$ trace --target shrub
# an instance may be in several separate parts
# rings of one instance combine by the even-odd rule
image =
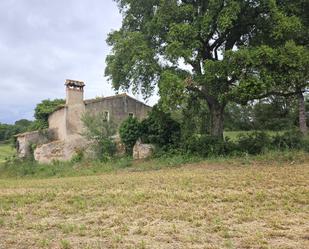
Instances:
[[[199,155],[205,157],[211,156],[226,155],[232,153],[235,149],[235,144],[229,140],[221,140],[216,137],[215,137],[208,135],[197,135],[190,137],[183,141],[183,146],[186,152],[189,153]]]
[[[83,150],[77,150],[74,155],[71,159],[71,161],[74,165],[74,163],[78,163],[82,161],[84,157],[84,153]]]
[[[43,129],[48,128],[48,119],[49,115],[65,104],[65,101],[62,99],[58,99],[52,100],[46,99],[48,100],[44,100],[36,106],[34,116],[36,118],[37,122],[35,122],[33,129]]]
[[[250,154],[256,155],[261,153],[265,150],[269,148],[271,144],[271,137],[264,132],[252,132],[254,133],[244,134],[239,134],[238,139],[237,150]]]
[[[83,123],[86,129],[83,134],[87,139],[93,142],[93,146],[98,158],[101,160],[105,161],[111,158],[114,154],[116,150],[116,146],[114,142],[112,137],[116,134],[116,126],[113,120],[107,120],[105,113],[101,113],[94,115],[89,113],[85,113],[82,118]]]
[[[110,138],[106,139],[101,139],[97,144],[97,154],[100,155],[100,159],[103,161],[105,161],[109,160],[115,155],[116,151],[116,145],[114,141]]]
[[[278,150],[287,149],[301,149],[307,146],[308,142],[304,139],[302,133],[298,130],[293,130],[289,131],[286,131],[286,132],[282,134],[278,134],[273,137],[272,143],[272,147],[275,149],[280,149]]]
[[[172,118],[170,114],[162,111],[156,106],[154,106],[147,119],[143,120],[141,123],[141,137],[143,142],[155,144],[162,148],[170,148],[174,146],[179,144],[180,139],[181,135],[181,131],[180,124]]]
[[[141,132],[140,128],[140,124],[136,117],[132,117],[131,116],[125,120],[121,125],[119,129],[119,132],[121,140],[124,144],[126,149],[126,153],[128,154],[132,154],[133,148],[136,142],[140,136]]]

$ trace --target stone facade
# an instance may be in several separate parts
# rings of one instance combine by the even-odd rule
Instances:
[[[33,152],[34,147],[38,146],[39,145],[47,143],[56,139],[56,134],[55,130],[51,129],[47,130],[39,131],[37,131],[20,134],[16,136],[16,147],[18,155],[20,158],[24,158],[31,157]]]
[[[84,129],[81,118],[84,113],[87,112],[94,114],[104,113],[108,119],[113,119],[114,122],[119,125],[129,116],[133,116],[141,120],[147,117],[148,113],[152,108],[126,94],[122,94],[114,96],[89,100],[84,100],[84,83],[80,81],[66,80],[66,104],[50,115],[48,120],[49,126],[49,132],[53,133],[52,139],[43,138],[43,137],[38,138],[38,132],[34,132],[33,135],[23,134],[17,135],[17,141],[19,141],[19,146],[18,153],[20,157],[26,157],[31,152],[30,145],[34,144],[38,145],[34,153],[34,156],[37,161],[44,163],[48,163],[54,160],[69,160],[74,154],[76,150],[84,149],[85,145],[87,148],[87,140],[81,135]]]
[[[34,158],[35,160],[40,162],[41,163],[50,163],[54,161],[65,161],[69,160],[80,151],[81,151],[85,150],[88,146],[89,143],[83,137],[77,136],[75,137],[71,137],[70,141],[64,140],[58,140],[38,146],[34,151]]]
[[[114,96],[110,97],[100,98],[85,101],[85,108],[86,112],[94,113],[102,112],[106,112],[109,117],[113,119],[118,125],[123,121],[130,115],[132,115],[140,120],[147,118],[148,113],[152,108],[139,101],[131,97],[126,94],[122,94]]]
[[[151,144],[143,144],[139,141],[138,140],[133,149],[133,159],[135,160],[139,160],[148,158],[152,156],[155,150],[155,146]]]

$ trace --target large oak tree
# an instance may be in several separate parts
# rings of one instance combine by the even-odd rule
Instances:
[[[141,0],[116,0],[123,15],[123,21],[121,29],[109,34],[108,43],[112,48],[112,52],[107,58],[107,67],[105,72],[112,82],[114,88],[137,91],[141,90],[145,97],[149,97],[153,91],[154,87],[158,84],[162,102],[169,104],[179,104],[184,93],[193,94],[207,102],[210,113],[210,134],[214,136],[223,137],[223,119],[224,109],[227,103],[235,97],[230,92],[236,93],[235,88],[241,87],[234,66],[231,57],[226,55],[237,53],[248,47],[256,46],[263,42],[267,36],[271,37],[275,35],[280,36],[284,39],[288,36],[292,36],[298,23],[294,15],[287,15],[280,9],[275,0]]]

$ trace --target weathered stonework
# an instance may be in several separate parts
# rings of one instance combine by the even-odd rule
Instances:
[[[55,130],[51,129],[47,130],[37,131],[24,133],[17,136],[16,137],[16,147],[18,155],[20,158],[24,158],[31,157],[33,152],[34,147],[47,143],[54,140],[55,138]]]
[[[152,156],[155,150],[155,146],[151,144],[143,144],[138,141],[135,145],[133,149],[133,159],[136,160],[146,159]]]
[[[41,163],[50,163],[54,161],[67,161],[71,159],[75,154],[86,149],[88,147],[89,143],[86,139],[80,136],[75,136],[77,137],[72,137],[68,140],[59,140],[39,146],[34,150],[34,156],[35,160]]]
[[[99,98],[84,101],[83,97],[85,84],[81,81],[70,80],[66,80],[65,84],[66,88],[66,104],[58,109],[50,115],[48,120],[49,126],[49,131],[53,131],[53,135],[51,138],[42,136],[37,131],[30,134],[23,134],[17,135],[18,147],[18,153],[20,157],[25,157],[32,153],[30,144],[35,144],[39,145],[34,152],[34,156],[37,161],[44,163],[49,163],[55,160],[59,160],[63,161],[71,159],[76,150],[84,149],[86,141],[81,135],[84,130],[83,124],[81,119],[84,113],[88,112],[92,114],[106,113],[107,119],[112,119],[116,124],[120,125],[124,120],[130,116],[134,116],[140,120],[146,118],[151,108],[143,103],[125,94],[116,95],[111,97]],[[118,155],[124,153],[124,147],[119,140],[116,141]]]

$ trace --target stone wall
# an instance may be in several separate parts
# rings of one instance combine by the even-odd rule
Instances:
[[[16,144],[18,155],[20,158],[24,158],[31,157],[33,152],[33,148],[31,147],[36,147],[36,146],[47,143],[51,141],[55,140],[55,130],[51,129],[48,130],[38,131],[37,131],[20,134],[16,137]]]
[[[89,100],[85,100],[85,108],[86,112],[91,112],[89,113],[96,114],[102,112],[109,112],[109,117],[113,119],[116,124],[120,125],[124,120],[128,118],[130,114],[131,114],[140,120],[147,118],[148,113],[152,108],[139,101],[136,100],[124,94],[114,96],[99,99]]]
[[[84,103],[80,103],[82,104],[76,104],[68,106],[66,110],[66,130],[67,136],[65,139],[70,136],[73,135],[78,135],[82,133],[83,129],[82,115],[83,115],[85,111],[85,107]]]
[[[61,141],[59,140],[48,143],[37,147],[34,151],[34,159],[40,163],[50,163],[56,160],[57,161],[67,161],[71,159],[74,155],[80,151],[83,151],[88,147],[89,143],[86,139],[80,136],[70,136],[70,139],[66,141]]]
[[[151,144],[143,144],[139,141],[138,140],[133,149],[133,159],[136,160],[146,159],[151,157],[154,153],[155,150],[155,146]]]
[[[152,108],[137,100],[125,94],[91,100],[83,101],[83,90],[81,89],[67,88],[67,98],[66,105],[49,116],[49,129],[47,133],[39,131],[17,135],[18,153],[21,158],[30,156],[33,151],[32,145],[36,145],[34,156],[37,161],[44,163],[49,163],[55,160],[62,160],[60,161],[70,160],[76,151],[84,148],[86,141],[81,135],[83,131],[82,115],[86,112],[89,112],[93,114],[108,112],[109,118],[113,119],[118,126],[131,115],[141,120],[145,119]],[[118,141],[116,141],[118,154],[122,154],[124,151],[124,146]]]
[[[60,109],[51,114],[48,119],[49,127],[50,129],[54,129],[55,131],[56,139],[65,139],[67,135],[66,130],[66,111],[67,107],[64,107]]]

